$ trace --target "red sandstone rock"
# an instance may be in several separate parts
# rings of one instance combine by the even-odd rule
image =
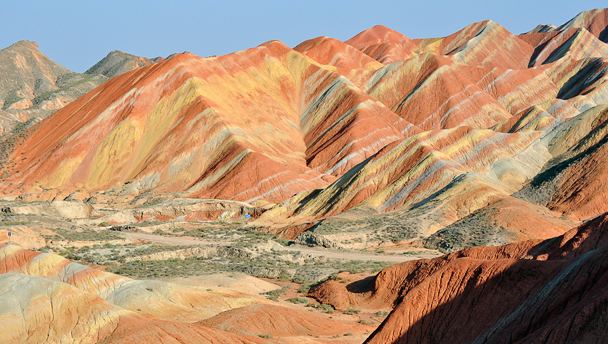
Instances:
[[[608,295],[607,285],[608,231],[608,214],[604,214],[561,236],[543,241],[529,241],[498,247],[481,247],[468,249],[438,258],[405,263],[388,268],[371,278],[345,285],[331,280],[312,290],[310,294],[323,302],[345,307],[352,304],[366,307],[393,306],[393,312],[368,339],[369,343],[401,343],[410,342],[433,343],[450,341],[455,343],[486,342],[556,342],[560,343],[575,340],[594,343],[608,335],[605,318]]]

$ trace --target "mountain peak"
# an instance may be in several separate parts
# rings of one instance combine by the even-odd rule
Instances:
[[[578,26],[582,24],[586,24],[591,21],[597,18],[608,14],[608,8],[598,8],[594,9],[583,11],[579,13],[574,17],[570,20],[561,26],[565,26],[569,24],[576,26]]]
[[[13,100],[34,98],[38,91],[43,93],[54,89],[56,81],[59,76],[69,73],[70,71],[64,67],[57,64],[51,60],[40,51],[36,42],[25,40],[20,40],[5,48],[0,50],[0,75],[2,75],[2,89],[0,89],[0,99],[11,96]]]
[[[130,54],[126,52],[119,50],[113,50],[109,52],[107,56],[128,56],[137,57],[136,55]]]
[[[608,42],[608,8],[600,8],[581,12],[573,18],[559,27],[558,30],[564,30],[570,28],[584,28],[604,42]]]
[[[34,50],[39,50],[39,46],[37,42],[28,40],[19,40],[8,47],[7,49],[16,48],[24,48]]]
[[[509,31],[500,24],[490,19],[486,19],[476,22],[472,23],[466,26],[461,30],[458,32],[466,32],[469,30],[473,30],[471,31],[477,30],[479,34],[480,32],[484,30],[489,28],[490,29],[498,29],[506,31],[510,33],[510,31]]]
[[[557,26],[556,26],[552,24],[539,24],[527,33],[544,33],[554,31],[557,29]]]
[[[114,50],[110,52],[101,60],[85,72],[87,74],[100,74],[110,78],[124,73],[153,63],[153,61],[147,58],[134,55],[118,50]]]
[[[272,47],[280,49],[290,49],[286,44],[279,40],[273,39],[275,40],[270,40],[263,43],[259,45],[260,47],[264,46],[265,47],[272,48]]]
[[[387,27],[383,25],[375,25],[363,31],[354,36],[345,42],[359,49],[365,46],[382,43],[403,43],[412,41],[410,38],[403,34]]]

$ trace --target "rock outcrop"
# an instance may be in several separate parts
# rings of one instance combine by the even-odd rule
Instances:
[[[352,305],[375,308],[392,307],[392,311],[386,319],[368,339],[367,343],[441,343],[445,342],[460,343],[536,343],[597,342],[608,335],[606,320],[608,300],[607,275],[608,237],[608,214],[603,214],[568,232],[561,236],[543,241],[528,241],[497,247],[480,247],[467,249],[438,258],[405,263],[385,269],[375,276],[346,285],[333,280],[324,283],[312,290],[310,294],[322,301],[343,309]]]

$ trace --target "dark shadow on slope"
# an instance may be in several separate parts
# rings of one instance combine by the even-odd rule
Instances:
[[[603,77],[606,72],[606,68],[602,69],[603,63],[602,59],[598,58],[593,58],[582,68],[566,81],[558,92],[557,97],[559,99],[566,100],[578,96],[588,87]]]
[[[365,278],[348,284],[346,287],[347,290],[352,293],[365,293],[373,291],[374,285],[376,280],[376,276],[369,276]]]
[[[415,203],[411,206],[411,209],[415,209],[423,206],[434,199],[438,197],[442,194],[446,192],[457,185],[457,184],[465,179],[467,175],[468,174],[465,173],[458,175],[452,179],[449,183],[437,191],[420,201]]]
[[[339,200],[342,193],[345,190],[353,183],[358,172],[378,154],[384,147],[376,153],[366,159],[349,170],[343,175],[339,178],[333,183],[328,186],[324,189],[316,189],[299,202],[298,206],[294,212],[294,214],[298,214],[307,204],[317,197],[324,191],[326,191],[331,188],[336,188],[338,191],[331,196],[329,200],[327,209],[332,209],[335,204]]]
[[[598,38],[605,43],[608,43],[608,26],[599,34]]]
[[[460,46],[457,47],[446,53],[444,54],[446,55],[450,55],[458,53],[462,51],[467,47],[469,43],[472,39],[477,37],[481,35],[487,28],[487,23],[485,26],[472,37],[465,42]]]
[[[299,213],[300,210],[307,204],[312,200],[318,196],[323,190],[324,189],[315,189],[312,191],[306,196],[301,200],[298,206],[295,211],[295,213]]]
[[[542,64],[546,64],[554,62],[566,55],[566,54],[570,49],[572,45],[580,33],[580,30],[576,30],[578,31],[570,37],[561,45],[556,49],[552,51],[550,55],[542,63]]]
[[[511,127],[508,131],[508,133],[515,133],[517,129],[518,130],[520,126],[523,122],[532,112],[535,108],[534,105],[526,110],[524,114],[522,114],[519,118]]]
[[[551,41],[551,39],[550,39],[545,42],[539,45],[535,48],[528,64],[529,69],[530,68],[534,66],[534,65],[537,61],[535,60],[539,57],[538,56]]]
[[[330,138],[326,139],[324,143],[316,148],[313,152],[309,152],[307,148],[306,155],[306,163],[308,167],[313,159],[322,151],[331,145],[343,135],[346,133],[346,132],[356,120],[356,114],[352,114],[344,118],[341,118],[335,122],[327,128],[320,134],[316,137],[315,141],[308,145],[312,147],[328,133],[339,125],[341,126]],[[335,105],[331,112],[334,112],[338,105]],[[344,121],[344,123],[340,122]]]

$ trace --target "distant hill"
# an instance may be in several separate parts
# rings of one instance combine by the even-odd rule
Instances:
[[[8,47],[0,50],[0,102],[0,136],[24,129],[53,113],[112,77],[154,62],[148,59],[117,51],[112,52],[85,73],[76,73],[54,62],[41,52],[37,44],[31,41],[19,41]]]
[[[99,75],[103,75],[109,78],[111,78],[124,73],[153,63],[153,60],[119,51],[116,50],[111,52],[101,60],[85,72],[85,74]]]

